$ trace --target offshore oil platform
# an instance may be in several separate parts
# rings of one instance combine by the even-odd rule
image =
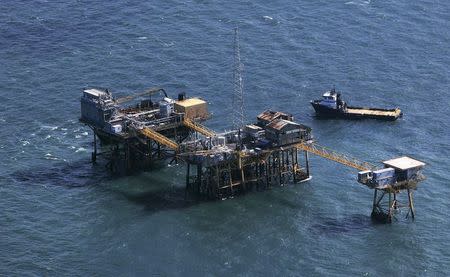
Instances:
[[[95,88],[84,89],[81,99],[81,116],[80,121],[90,127],[94,133],[92,161],[96,161],[98,155],[97,138],[111,149],[103,154],[111,171],[122,174],[126,174],[141,169],[150,169],[155,161],[167,160],[171,163],[184,163],[186,167],[186,194],[211,199],[221,199],[253,190],[261,190],[274,186],[305,181],[310,178],[309,153],[340,163],[359,170],[357,181],[374,191],[372,218],[384,222],[389,222],[403,209],[407,210],[406,217],[414,218],[413,191],[417,188],[417,184],[425,178],[421,171],[426,164],[408,157],[403,157],[383,162],[383,167],[379,168],[369,163],[361,161],[318,145],[313,138],[311,128],[295,121],[290,113],[268,110],[262,112],[252,124],[244,124],[241,66],[236,30],[235,43],[235,61],[233,102],[236,107],[233,120],[234,130],[218,134],[201,123],[209,118],[208,106],[205,100],[181,93],[174,99],[170,97],[163,88],[154,88],[122,98],[115,98],[107,89]],[[134,105],[124,107],[123,103],[145,97]],[[400,201],[399,192],[407,191],[405,201]]]

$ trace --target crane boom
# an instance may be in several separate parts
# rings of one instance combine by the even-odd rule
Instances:
[[[167,94],[164,89],[160,88],[150,88],[142,92],[119,98],[115,100],[116,104],[121,104],[132,100],[138,97],[146,95],[151,95],[155,94],[159,92],[163,92],[165,97],[167,97]]]

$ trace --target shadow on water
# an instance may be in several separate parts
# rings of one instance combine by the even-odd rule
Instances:
[[[186,196],[186,192],[184,186],[174,186],[173,182],[167,180],[165,173],[161,173],[167,165],[163,163],[155,163],[152,168],[145,171],[140,171],[125,177],[121,175],[115,175],[108,171],[104,163],[98,163],[94,165],[88,160],[81,160],[68,163],[56,163],[49,166],[36,166],[27,170],[20,170],[10,174],[9,179],[15,183],[21,185],[56,186],[70,188],[76,188],[100,185],[108,191],[123,197],[128,201],[137,205],[143,206],[144,210],[153,213],[161,211],[185,209],[201,203],[213,202],[214,201],[220,203],[220,200],[209,200],[190,194]],[[273,202],[292,209],[304,209],[303,205],[296,203],[276,194],[262,196],[265,197],[270,197]],[[258,193],[256,190],[238,195],[238,197],[244,197],[248,194]],[[136,187],[129,183],[131,178],[131,184],[135,181]],[[146,171],[154,173],[145,175]],[[141,186],[146,183],[150,185],[147,186]],[[121,184],[121,180],[124,180],[124,184]]]
[[[118,180],[126,175],[114,174],[108,170],[106,162],[98,162],[94,164],[88,160],[79,160],[69,163],[65,162],[55,163],[50,166],[36,166],[30,169],[14,171],[9,177],[15,182],[19,184],[34,185],[64,186],[69,188],[78,187],[82,187],[99,184],[100,182]],[[164,169],[164,164],[155,163],[148,171]],[[131,173],[129,176],[134,176],[146,171],[142,170]]]
[[[370,216],[358,214],[356,215],[351,215],[347,217],[341,218],[329,218],[319,217],[315,220],[319,223],[313,224],[310,228],[311,232],[321,235],[331,235],[349,233],[365,230],[374,226],[374,223],[371,221]]]
[[[100,184],[110,184],[110,182],[119,182],[125,176],[119,175],[115,175],[106,169],[105,164],[99,163],[94,165],[88,160],[82,160],[69,163],[58,163],[54,164],[50,167],[46,166],[38,166],[25,170],[21,170],[14,172],[9,176],[13,183],[24,185],[57,186],[69,188],[75,188],[93,186]],[[129,201],[138,205],[142,205],[146,211],[155,212],[166,210],[181,209],[192,206],[200,202],[200,200],[185,199],[185,191],[184,187],[175,187],[169,184],[159,184],[156,188],[150,186],[151,191],[135,192],[131,192],[125,185],[123,190],[117,190],[113,189],[113,192],[121,195]],[[149,171],[153,170],[157,171],[165,167],[160,164],[155,164]],[[160,183],[165,180],[152,180],[152,176],[148,176],[150,184],[156,181]],[[139,171],[125,178],[137,176],[146,171]]]
[[[194,200],[189,198],[185,199],[185,188],[171,188],[169,189],[163,189],[155,191],[150,191],[138,193],[133,193],[121,192],[122,195],[129,201],[137,205],[143,206],[145,211],[152,213],[168,210],[178,210],[188,208],[198,204],[202,202],[206,202],[209,200]]]
[[[176,187],[168,183],[163,186],[164,189],[135,193],[131,193],[128,191],[123,191],[119,192],[128,200],[138,205],[144,206],[145,211],[154,212],[168,210],[185,209],[199,204],[210,203],[215,203],[219,205],[223,202],[219,199],[210,199],[204,196],[197,196],[191,193],[186,194],[186,191],[184,187]],[[290,185],[284,185],[287,187],[275,187],[268,189],[257,189],[256,187],[249,191],[245,192],[236,192],[233,196],[222,198],[222,200],[231,201],[235,198],[243,199],[251,195],[258,194],[260,199],[265,199],[269,201],[273,204],[282,206],[294,210],[300,210],[306,207],[301,203],[287,199],[285,194],[281,195],[275,192],[282,190],[288,190]]]
[[[62,186],[70,188],[94,185],[102,181],[109,180],[114,177],[104,171],[105,169],[103,165],[93,165],[89,161],[83,160],[67,163],[58,163],[54,164],[50,167],[44,166],[38,166],[25,170],[20,170],[11,174],[10,177],[13,181],[20,184],[31,185]]]

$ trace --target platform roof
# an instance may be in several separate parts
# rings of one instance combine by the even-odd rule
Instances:
[[[246,128],[247,129],[257,131],[262,130],[262,128],[258,126],[253,124],[250,124],[245,126]]]
[[[323,95],[323,96],[328,97],[332,96],[336,96],[336,92],[330,91],[326,91]]]
[[[403,170],[407,170],[413,168],[422,167],[426,164],[422,162],[411,158],[409,157],[404,156],[399,158],[389,160],[382,162],[387,166],[392,167],[396,169]]]
[[[267,121],[271,121],[281,117],[284,118],[288,118],[292,117],[292,115],[282,112],[267,110],[257,116],[257,119]]]
[[[198,105],[205,104],[207,103],[203,100],[198,98],[189,98],[184,100],[178,101],[176,101],[176,104],[180,106],[187,107],[195,106]]]
[[[106,93],[106,92],[99,89],[91,88],[93,89],[85,89],[84,92],[85,92],[92,95],[96,97],[99,97],[101,95],[105,95]]]
[[[281,130],[285,128],[285,127],[291,125],[289,126],[294,126],[300,128],[301,126],[301,125],[295,122],[290,121],[282,119],[276,119],[267,125],[267,128],[271,128],[277,130]]]

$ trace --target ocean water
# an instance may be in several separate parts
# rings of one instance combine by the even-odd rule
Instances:
[[[0,276],[231,276],[235,275],[298,276],[450,276],[449,160],[450,116],[449,74],[450,56],[450,2],[442,0],[392,1],[359,0],[313,1],[178,1],[18,1],[2,0],[0,6]],[[181,91],[207,99],[213,116],[206,124],[216,130],[230,129],[233,58],[233,29],[236,25],[240,28],[244,78],[246,117],[250,123],[261,110],[272,108],[292,113],[297,120],[312,127],[314,135],[320,144],[374,163],[406,154],[426,162],[426,179],[415,193],[416,218],[414,222],[401,219],[389,225],[373,224],[370,219],[372,191],[355,183],[356,171],[318,157],[311,157],[312,180],[221,201],[196,203],[183,201],[184,167],[180,165],[170,167],[164,164],[153,171],[120,178],[111,177],[101,163],[94,166],[90,163],[92,132],[78,122],[81,89],[88,86],[104,86],[119,96],[160,85],[174,97]],[[309,102],[334,85],[342,92],[349,103],[357,105],[403,108],[404,118],[395,122],[316,120]]]

